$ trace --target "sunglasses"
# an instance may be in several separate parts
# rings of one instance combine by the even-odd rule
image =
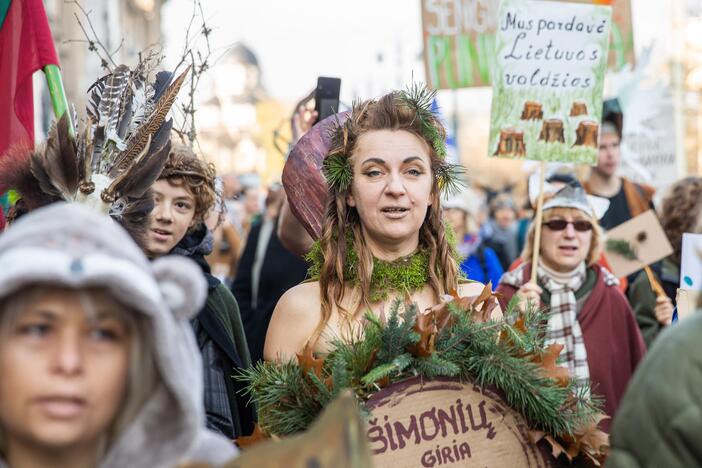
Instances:
[[[561,219],[555,219],[550,221],[542,223],[552,231],[561,231],[565,229],[570,224],[572,224],[575,230],[579,232],[586,232],[592,230],[593,226],[591,222],[584,220],[568,221]]]

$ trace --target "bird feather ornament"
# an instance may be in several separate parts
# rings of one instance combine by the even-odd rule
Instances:
[[[18,189],[28,208],[34,209],[56,201],[82,202],[113,216],[125,226],[139,243],[141,235],[146,233],[146,224],[153,203],[149,189],[163,170],[170,150],[170,133],[173,121],[165,120],[188,73],[189,68],[172,81],[172,72],[158,72],[152,81],[154,61],[150,59],[140,62],[133,71],[124,65],[117,66],[113,72],[97,80],[88,90],[87,119],[82,129],[74,129],[75,140],[71,134],[66,114],[51,126],[46,142],[35,150],[28,148],[18,149],[7,158],[0,158],[0,187]]]

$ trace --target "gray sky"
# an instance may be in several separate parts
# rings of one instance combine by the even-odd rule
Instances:
[[[220,53],[230,44],[241,41],[251,48],[257,56],[261,66],[264,86],[273,97],[285,100],[293,100],[315,87],[317,75],[342,77],[342,101],[349,102],[353,97],[375,95],[410,82],[414,73],[415,80],[424,80],[424,70],[421,58],[421,17],[419,0],[290,0],[203,0],[202,4],[208,24],[213,30],[211,45]],[[192,8],[191,0],[169,0],[164,6],[162,23],[166,37],[166,53],[169,61],[178,56]],[[384,61],[377,61],[380,53]]]

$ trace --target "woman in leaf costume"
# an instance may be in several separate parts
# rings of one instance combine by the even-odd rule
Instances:
[[[308,256],[312,266],[310,272],[314,280],[291,289],[279,301],[269,326],[264,353],[266,360],[287,360],[309,344],[314,351],[327,353],[331,339],[351,337],[361,329],[364,311],[371,310],[381,318],[388,311],[393,299],[409,297],[422,310],[438,303],[443,295],[456,291],[461,295],[479,294],[483,288],[479,283],[459,284],[456,257],[441,220],[440,197],[442,188],[451,189],[457,184],[457,167],[445,162],[445,130],[430,109],[435,94],[420,86],[407,91],[390,93],[378,99],[356,103],[346,121],[338,121],[332,135],[332,145],[325,159],[323,169],[330,191],[321,237]]]

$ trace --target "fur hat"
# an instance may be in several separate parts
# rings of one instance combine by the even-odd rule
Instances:
[[[125,230],[108,217],[82,205],[58,202],[31,212],[16,221],[0,238],[0,299],[31,284],[51,284],[74,288],[89,287],[105,287],[115,298],[136,310],[149,314],[160,310],[163,314],[170,313],[181,319],[189,318],[199,310],[206,298],[206,286],[199,268],[189,260],[177,257],[165,257],[150,263]]]

